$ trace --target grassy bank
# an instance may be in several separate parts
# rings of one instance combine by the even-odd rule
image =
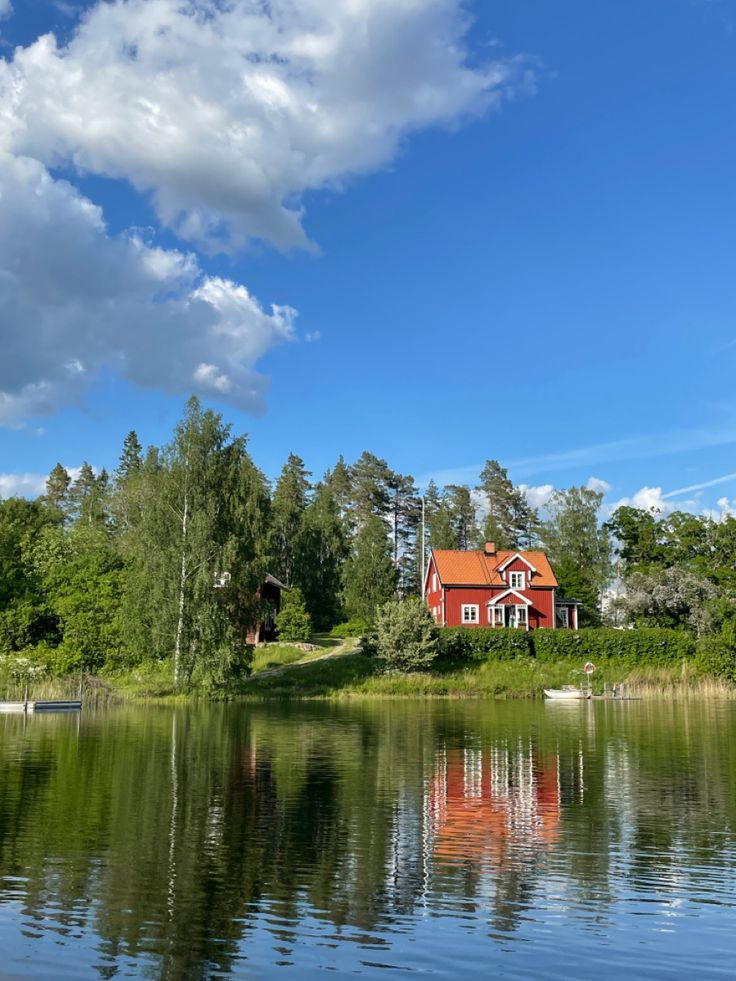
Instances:
[[[567,658],[556,661],[540,660],[527,655],[506,659],[490,658],[472,661],[443,659],[429,671],[404,674],[384,672],[380,661],[354,650],[354,641],[338,642],[320,638],[320,644],[311,652],[286,644],[267,645],[256,650],[251,675],[226,691],[210,693],[215,697],[254,699],[382,697],[486,697],[516,699],[543,698],[543,689],[581,682],[581,662]],[[634,666],[624,658],[599,658],[592,689],[599,694],[605,684],[625,682],[631,695],[677,698],[695,696],[727,698],[736,697],[736,687],[699,669],[692,657],[668,664]],[[173,692],[171,661],[146,663],[125,672],[84,679],[83,696],[87,704],[107,705],[117,702],[145,700],[170,703],[188,699]],[[69,677],[60,679],[46,678],[33,683],[29,698],[77,698],[80,679]],[[15,685],[12,691],[4,692],[1,697],[22,698],[24,692]]]
[[[543,689],[578,683],[581,676],[579,667],[572,668],[569,661],[541,662],[527,657],[501,661],[489,661],[463,666],[446,662],[430,672],[403,674],[384,673],[376,660],[356,652],[350,656],[312,663],[303,663],[277,675],[261,677],[256,673],[242,684],[241,695],[260,698],[333,698],[365,696],[481,697],[543,698]],[[699,674],[694,666],[685,662],[664,666],[629,669],[613,660],[600,662],[593,684],[594,691],[601,692],[604,684],[625,682],[633,695],[678,697],[694,695],[735,697],[736,689],[722,680]]]

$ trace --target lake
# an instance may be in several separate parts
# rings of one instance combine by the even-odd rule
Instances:
[[[308,978],[322,975],[543,978],[733,978],[736,971],[736,702],[544,703],[476,701],[356,701],[342,704],[308,703],[171,708],[136,707],[61,716],[0,716],[0,978]]]

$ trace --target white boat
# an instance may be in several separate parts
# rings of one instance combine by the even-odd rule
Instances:
[[[556,700],[586,700],[590,698],[590,693],[587,691],[583,691],[574,686],[565,686],[560,689],[544,689],[544,694],[546,698]]]
[[[81,711],[81,700],[61,700],[31,701],[25,700],[23,701],[0,701],[0,713],[23,713],[46,712],[58,712]]]

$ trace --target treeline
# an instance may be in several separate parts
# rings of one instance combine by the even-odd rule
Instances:
[[[0,655],[15,655],[57,673],[129,668],[146,661],[171,659],[176,687],[221,685],[247,668],[246,633],[262,614],[257,590],[268,572],[291,587],[290,597],[303,601],[314,629],[323,632],[348,619],[371,622],[378,608],[392,597],[421,594],[421,558],[432,548],[473,548],[490,539],[500,548],[543,547],[548,551],[564,594],[582,601],[581,624],[600,624],[604,595],[619,562],[624,583],[612,614],[623,622],[719,631],[732,616],[736,553],[733,518],[719,524],[684,514],[663,519],[622,507],[607,526],[600,521],[602,494],[580,486],[556,492],[545,506],[544,521],[496,460],[487,461],[475,486],[429,484],[422,496],[412,476],[393,471],[385,461],[366,451],[349,466],[342,458],[317,481],[299,456],[290,454],[273,488],[249,455],[246,440],[193,397],[167,446],[143,449],[134,431],[127,435],[115,473],[99,472],[85,463],[74,479],[58,464],[49,476],[44,495],[35,501],[15,498],[0,502]],[[676,602],[665,589],[674,583],[678,589]],[[692,598],[703,598],[707,616]]]

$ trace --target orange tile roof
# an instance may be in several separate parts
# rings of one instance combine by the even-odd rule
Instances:
[[[532,577],[530,585],[534,587],[549,587],[556,588],[558,584],[546,554],[542,551],[498,551],[492,556],[487,556],[482,550],[474,551],[450,550],[433,550],[432,553],[441,582],[445,586],[507,586],[498,570],[507,560],[517,554],[521,556],[534,566],[539,574]]]

